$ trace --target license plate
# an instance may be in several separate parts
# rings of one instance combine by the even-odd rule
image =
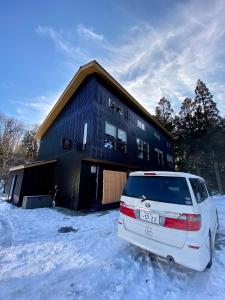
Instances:
[[[140,219],[151,223],[159,224],[159,214],[150,212],[148,211],[141,210],[140,213]]]

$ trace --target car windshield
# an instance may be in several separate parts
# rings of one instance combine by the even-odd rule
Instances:
[[[181,177],[152,176],[129,176],[127,183],[124,189],[123,194],[125,196],[138,198],[147,199],[155,201],[178,204],[185,205],[192,205],[192,201],[186,179]]]

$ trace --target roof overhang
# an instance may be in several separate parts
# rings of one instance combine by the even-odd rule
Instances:
[[[57,117],[79,87],[86,78],[90,75],[96,73],[106,81],[110,85],[126,98],[128,102],[139,110],[150,122],[154,124],[172,138],[172,136],[169,131],[164,128],[161,123],[152,116],[136,99],[132,96],[112,77],[99,63],[94,60],[89,63],[85,65],[80,67],[78,71],[72,79],[60,97],[47,116],[43,122],[40,126],[35,136],[36,140],[40,140]]]
[[[31,163],[20,165],[15,166],[10,168],[9,170],[10,172],[13,171],[29,168],[35,167],[48,164],[55,163],[58,161],[56,160],[50,160],[48,161],[39,161]]]

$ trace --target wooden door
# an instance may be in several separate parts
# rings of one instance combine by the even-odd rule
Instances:
[[[103,191],[102,204],[107,204],[116,202],[120,201],[120,197],[121,195],[127,179],[127,173],[125,172],[114,171],[104,170],[103,173]]]

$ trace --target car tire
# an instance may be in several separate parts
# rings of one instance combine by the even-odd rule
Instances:
[[[212,251],[213,253],[212,244],[212,240],[211,233],[209,233],[209,251],[210,259],[206,267],[207,269],[211,268],[212,264],[212,253],[213,255]]]

